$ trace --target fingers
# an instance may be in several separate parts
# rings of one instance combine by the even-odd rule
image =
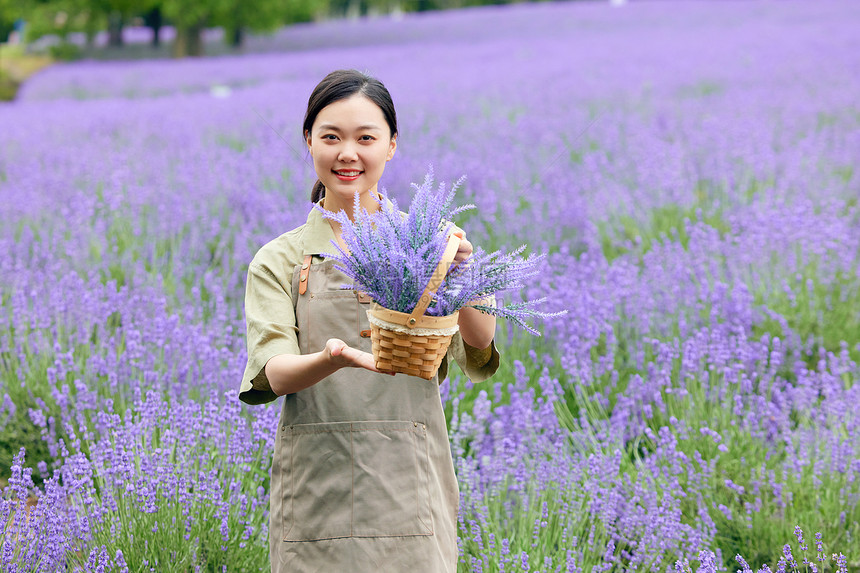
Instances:
[[[374,358],[372,354],[347,345],[343,340],[332,338],[327,341],[326,348],[331,357],[332,362],[340,368],[345,367],[357,367],[380,373],[394,375],[394,373],[380,370],[376,367]]]
[[[364,366],[365,359],[362,354],[370,356],[372,361],[372,357],[367,353],[346,345],[342,348],[341,353],[342,357],[348,361],[351,366]]]
[[[347,346],[346,343],[339,339],[334,338],[327,340],[326,346],[329,352],[332,357],[337,357],[342,354],[343,350]]]
[[[454,263],[461,263],[467,260],[471,255],[473,251],[473,245],[467,240],[465,238],[461,238],[460,244],[456,253],[453,260]]]
[[[454,257],[453,262],[455,264],[459,264],[465,262],[470,257],[474,250],[474,247],[472,243],[466,239],[465,231],[454,225],[452,225],[453,229],[452,234],[460,239],[460,244],[458,245],[458,249]]]

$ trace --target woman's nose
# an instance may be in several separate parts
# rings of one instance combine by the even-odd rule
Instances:
[[[340,152],[338,155],[338,160],[344,162],[351,162],[357,160],[357,153],[355,147],[349,143],[345,143],[341,148]]]

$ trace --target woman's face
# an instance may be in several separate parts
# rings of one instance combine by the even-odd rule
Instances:
[[[396,147],[396,136],[392,136],[382,111],[371,99],[359,94],[331,103],[319,112],[306,139],[317,176],[326,188],[326,199],[333,195],[342,206],[352,205],[355,190],[363,194],[370,191],[375,193],[387,161],[393,157]]]

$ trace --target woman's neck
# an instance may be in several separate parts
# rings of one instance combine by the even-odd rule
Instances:
[[[353,219],[354,209],[353,211],[354,201],[347,205],[340,201],[340,197],[334,194],[328,194],[321,199],[321,206],[328,211],[335,212],[344,211],[351,221]],[[366,210],[370,213],[375,213],[380,207],[376,197],[381,201],[383,197],[375,190],[369,190],[360,195],[359,203],[361,208]],[[336,241],[347,254],[349,250],[342,237],[342,229],[340,223],[333,219],[327,218],[327,221],[331,227]]]
[[[324,197],[322,207],[327,210],[333,212],[344,211],[351,220],[353,219],[354,203],[352,199],[346,204],[341,197],[332,193],[327,193]],[[360,208],[364,209],[369,213],[374,213],[379,210],[379,204],[377,200],[381,201],[381,195],[374,189],[361,193],[359,199]]]

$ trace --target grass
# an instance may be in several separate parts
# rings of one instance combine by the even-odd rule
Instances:
[[[855,273],[840,269],[827,268],[827,262],[820,257],[814,257],[792,276],[781,280],[776,278],[785,274],[777,272],[769,280],[758,283],[753,291],[756,303],[763,311],[763,317],[753,330],[753,336],[758,337],[766,333],[782,339],[793,337],[809,346],[808,352],[795,357],[805,362],[811,368],[816,368],[822,352],[838,354],[845,350],[854,362],[860,362],[860,350],[855,343],[860,339],[860,280]]]
[[[269,569],[268,554],[261,549],[266,543],[267,504],[254,498],[260,485],[268,491],[268,466],[272,459],[264,446],[250,460],[228,455],[230,439],[246,439],[238,427],[234,433],[226,420],[216,425],[217,438],[200,435],[190,439],[184,433],[192,429],[176,432],[177,424],[166,418],[158,422],[164,425],[164,430],[144,424],[136,413],[124,422],[137,429],[123,433],[123,443],[100,443],[90,445],[104,451],[120,446],[137,469],[130,476],[140,475],[145,457],[150,472],[154,461],[159,471],[159,479],[154,491],[140,490],[141,481],[133,479],[122,479],[111,483],[102,476],[125,474],[122,468],[96,465],[93,475],[101,502],[90,507],[114,507],[110,512],[90,515],[94,548],[102,545],[121,550],[128,564],[148,563],[151,568],[190,571],[199,566],[208,571],[217,571],[224,567],[244,571],[263,571]],[[180,480],[175,490],[162,481],[171,472]],[[82,508],[91,505],[82,497],[74,500]],[[145,498],[153,499],[152,508],[146,509]],[[249,492],[239,497],[236,491]],[[205,434],[212,432],[212,428],[205,428]]]
[[[654,245],[671,241],[679,243],[686,249],[689,244],[689,225],[694,222],[700,222],[713,228],[725,236],[731,230],[725,218],[722,208],[716,205],[699,190],[700,199],[689,207],[670,203],[644,212],[633,214],[623,213],[615,214],[608,219],[597,223],[598,232],[603,256],[610,262],[621,256],[631,254],[640,258],[652,249]]]
[[[22,45],[14,45],[0,44],[0,101],[10,101],[15,99],[18,89],[23,82],[32,75],[53,63],[53,59],[47,55],[31,54],[26,53]]]
[[[532,489],[524,496],[497,493],[487,494],[473,500],[475,504],[464,520],[460,533],[463,542],[462,557],[458,570],[464,573],[477,570],[478,565],[482,571],[501,571],[528,564],[528,570],[536,571],[553,570],[545,567],[567,565],[569,553],[574,555],[573,561],[586,572],[601,562],[598,556],[573,549],[577,541],[591,539],[596,543],[605,545],[610,538],[599,525],[592,532],[584,497],[577,491],[551,487],[538,492]],[[490,508],[490,514],[481,516],[480,522],[476,518],[481,506]],[[522,556],[524,552],[530,556],[524,563]],[[508,483],[500,487],[504,490],[513,483]],[[579,502],[570,503],[573,498]],[[543,558],[535,557],[535,552]]]
[[[720,95],[724,93],[726,88],[719,82],[711,80],[702,80],[694,84],[685,86],[678,90],[678,96],[682,99],[699,99],[711,96]]]

